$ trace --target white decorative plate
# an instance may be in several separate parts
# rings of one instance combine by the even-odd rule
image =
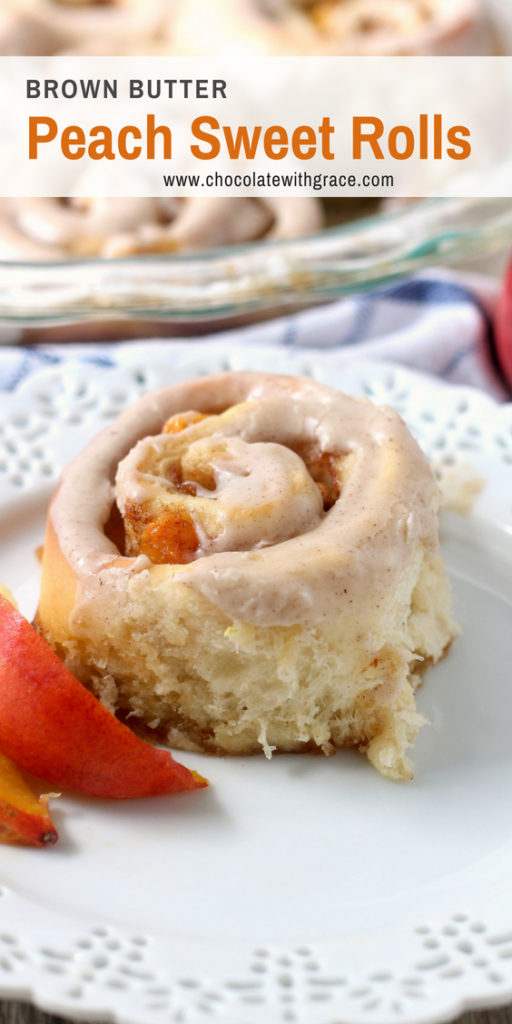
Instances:
[[[34,549],[42,540],[46,504],[59,467],[109,418],[147,387],[228,366],[308,372],[321,380],[393,405],[401,412],[429,454],[449,467],[464,462],[487,480],[469,518],[446,514],[443,522],[444,554],[454,584],[457,615],[464,631],[445,661],[430,673],[418,701],[431,721],[415,747],[416,777],[411,784],[394,784],[379,777],[364,759],[348,751],[329,759],[304,756],[221,760],[183,754],[183,761],[208,775],[212,784],[209,792],[120,804],[68,797],[54,803],[54,817],[62,839],[55,848],[42,851],[0,847],[0,996],[28,998],[47,1010],[77,1018],[114,1020],[120,1024],[289,1024],[358,1024],[362,1022],[422,1024],[456,1016],[464,1009],[512,1000],[512,407],[499,407],[477,391],[449,387],[405,370],[380,364],[350,365],[330,353],[251,348],[242,353],[210,342],[168,347],[144,365],[141,345],[124,354],[122,367],[104,368],[78,363],[32,375],[14,395],[3,396],[0,435],[0,578],[12,586],[28,616],[34,612],[39,575]]]

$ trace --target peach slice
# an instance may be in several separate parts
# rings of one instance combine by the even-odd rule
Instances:
[[[58,836],[48,812],[49,795],[37,798],[25,782],[21,774],[13,762],[0,753],[0,842],[40,847],[55,844]]]
[[[67,669],[43,639],[5,598],[0,596],[0,751],[23,770],[46,780],[59,789],[67,789],[95,796],[120,799],[172,793],[202,788],[208,784],[206,780],[175,761],[169,752],[152,747],[137,737],[111,714]]]

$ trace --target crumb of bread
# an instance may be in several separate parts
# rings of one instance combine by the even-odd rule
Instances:
[[[436,474],[441,490],[442,497],[441,502],[441,507],[466,516],[470,513],[476,500],[485,488],[487,482],[472,467],[466,464],[457,463],[449,466],[440,464],[435,467]]]
[[[140,573],[132,580],[133,602],[118,615],[94,602],[81,613],[82,638],[76,637],[61,646],[67,664],[86,682],[93,677],[95,692],[110,709],[132,714],[147,723],[158,723],[173,748],[224,755],[245,755],[258,752],[318,750],[330,755],[338,747],[358,746],[381,773],[392,779],[412,779],[413,769],[406,752],[425,720],[414,704],[424,668],[440,659],[458,631],[451,616],[451,592],[440,558],[418,545],[395,590],[383,604],[378,617],[357,637],[337,619],[309,632],[297,626],[260,627],[232,619],[184,584],[172,588],[152,584],[148,573]]]

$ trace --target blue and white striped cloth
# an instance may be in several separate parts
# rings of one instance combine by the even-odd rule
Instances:
[[[496,280],[479,276],[460,276],[443,271],[432,271],[388,286],[349,297],[331,304],[257,325],[213,334],[213,340],[243,347],[256,345],[337,350],[346,360],[368,358],[392,361],[439,377],[448,382],[466,384],[481,388],[499,400],[509,397],[494,360],[492,321],[498,290]],[[135,346],[141,346],[147,356],[164,345],[169,350],[173,341],[156,339],[133,342],[43,345],[34,347],[6,346],[0,349],[0,389],[11,391],[29,374],[43,366],[63,365],[71,358],[104,365],[122,365],[128,351],[132,361]]]

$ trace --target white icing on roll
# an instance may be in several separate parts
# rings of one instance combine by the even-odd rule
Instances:
[[[78,581],[76,610],[109,587],[113,602],[128,594],[132,573],[146,573],[148,586],[182,584],[198,592],[232,618],[260,625],[316,625],[333,617],[346,616],[368,622],[395,587],[419,544],[436,548],[438,488],[428,463],[397,413],[342,394],[306,379],[243,373],[226,374],[175,385],[144,397],[94,440],[65,472],[49,513],[61,548]],[[186,452],[194,463],[194,442],[207,440],[206,448],[226,442],[227,457],[216,461],[214,497],[203,490],[196,498],[196,519],[203,529],[198,555],[186,565],[152,565],[146,557],[122,557],[103,532],[114,500],[116,473],[119,506],[126,511],[129,501],[145,501],[167,490],[172,505],[173,487],[167,488],[169,465]],[[332,507],[324,514],[309,475],[295,452],[311,445],[336,458],[342,491]],[[174,436],[160,433],[167,418],[192,408],[211,416]],[[264,511],[262,486],[271,507]],[[239,522],[241,512],[249,512],[245,525]],[[299,496],[290,502],[290,489]]]
[[[156,498],[158,506],[182,508],[190,517],[196,528],[200,542],[195,558],[216,552],[253,550],[287,540],[319,525],[323,508],[321,494],[300,457],[284,445],[251,440],[251,432],[242,431],[239,437],[226,433],[219,416],[218,431],[211,436],[194,439],[194,427],[176,438],[166,435],[141,441],[121,463],[116,478],[116,500],[123,517],[132,505],[144,505]],[[165,475],[166,466],[179,458],[185,480],[192,482],[193,494],[184,494]],[[208,488],[195,481],[204,477],[205,471],[213,477],[212,485]],[[229,425],[232,430],[242,427],[239,414]],[[216,429],[218,423],[207,423],[207,429]]]

